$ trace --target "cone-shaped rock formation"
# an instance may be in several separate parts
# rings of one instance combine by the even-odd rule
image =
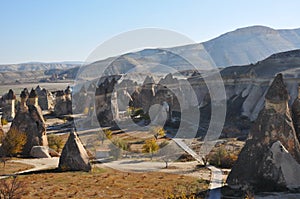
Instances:
[[[277,189],[298,188],[300,187],[300,178],[296,179],[285,173],[283,165],[286,165],[285,159],[278,159],[281,155],[274,152],[275,148],[281,148],[281,152],[285,151],[285,156],[290,156],[286,159],[292,159],[297,166],[300,162],[300,145],[295,132],[288,105],[289,96],[283,81],[282,75],[278,74],[271,85],[265,97],[265,106],[259,115],[251,131],[248,139],[228,177],[227,180],[228,185],[232,187],[246,187],[250,186],[265,191]],[[299,170],[298,166],[292,167],[288,169]],[[277,158],[277,161],[273,160]]]
[[[87,153],[85,149],[80,140],[74,131],[73,130],[70,134],[68,139],[62,151],[59,162],[59,169],[63,170],[64,171],[89,171],[91,170],[91,166],[89,162],[89,158]]]

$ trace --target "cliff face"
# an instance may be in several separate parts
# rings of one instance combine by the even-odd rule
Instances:
[[[242,150],[236,163],[232,169],[227,179],[228,184],[233,187],[253,186],[266,191],[273,187],[275,189],[280,189],[300,187],[300,179],[295,181],[291,176],[287,177],[284,173],[283,168],[279,166],[285,163],[283,159],[277,162],[271,160],[281,155],[274,154],[274,147],[281,148],[281,152],[286,151],[286,154],[298,164],[300,163],[300,145],[296,135],[288,104],[289,95],[283,82],[282,75],[278,74],[272,83],[265,96],[265,105],[259,114],[257,119],[251,130],[249,137],[243,149]],[[298,165],[294,169],[298,170]],[[293,180],[293,185],[289,184]],[[277,141],[279,144],[275,144]]]
[[[297,98],[294,101],[292,105],[292,116],[294,124],[294,127],[299,141],[300,139],[300,86],[299,84],[298,90],[298,94]]]

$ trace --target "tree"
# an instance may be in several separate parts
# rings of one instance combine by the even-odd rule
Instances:
[[[5,155],[8,156],[13,156],[18,154],[22,152],[24,145],[26,144],[27,138],[26,134],[22,132],[15,128],[11,128],[7,133],[3,141],[2,147]]]
[[[0,198],[7,199],[15,199],[20,198],[26,193],[25,190],[26,185],[22,182],[20,182],[17,180],[17,176],[14,176],[11,178],[1,180],[0,185]]]
[[[166,135],[166,131],[162,128],[164,127],[158,126],[151,129],[152,134],[153,133],[156,140],[160,137],[164,137]]]
[[[151,161],[153,157],[153,154],[159,150],[159,145],[157,144],[155,139],[148,139],[150,140],[146,140],[144,146],[143,144],[142,149],[143,153],[150,153],[151,155]]]

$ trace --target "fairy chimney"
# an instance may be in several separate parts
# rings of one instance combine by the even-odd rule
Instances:
[[[256,190],[265,191],[272,191],[276,190],[300,188],[300,178],[296,179],[294,175],[290,175],[289,170],[300,171],[299,167],[300,159],[300,145],[296,135],[290,112],[288,105],[289,96],[281,74],[278,74],[275,78],[266,94],[265,99],[266,101],[265,106],[261,111],[251,130],[249,137],[227,179],[227,184],[233,188],[240,188],[251,187]],[[290,159],[297,163],[293,166],[289,165],[285,162],[285,158]]]
[[[20,105],[20,112],[25,113],[23,112],[28,112],[28,110],[27,101],[29,96],[28,93],[27,94],[25,90],[23,90],[20,95],[21,100]]]
[[[56,103],[54,109],[54,111],[55,115],[59,116],[63,115],[72,114],[72,109],[71,92],[70,87],[68,87],[65,91],[61,90],[56,92]]]
[[[39,106],[38,103],[38,95],[36,91],[37,90],[32,89],[29,95],[28,102],[29,105]]]
[[[65,96],[66,100],[71,100],[71,89],[69,85],[65,90]]]
[[[2,115],[3,119],[4,119],[8,121],[12,121],[15,116],[15,101],[16,97],[12,89],[11,88],[7,94],[6,93],[5,100],[5,104],[3,108],[3,117]]]
[[[22,155],[26,156],[30,156],[31,149],[35,146],[43,146],[47,147],[48,145],[45,122],[42,113],[42,111],[37,102],[37,96],[35,90],[32,89],[29,95],[25,89],[21,93],[20,97],[21,99],[20,107],[16,114],[15,118],[13,120],[11,125],[11,129],[16,129],[21,132],[25,133],[27,138],[25,144],[23,148]],[[26,102],[27,99],[27,104]]]

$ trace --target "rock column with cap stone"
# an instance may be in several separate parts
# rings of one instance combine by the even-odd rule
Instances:
[[[5,97],[5,104],[3,108],[2,109],[3,115],[2,113],[2,118],[6,120],[7,121],[12,121],[15,116],[15,101],[16,97],[12,89],[11,88]]]
[[[72,114],[72,107],[71,94],[71,90],[69,85],[65,91],[61,90],[56,92],[56,103],[54,109],[54,111],[55,115],[59,116],[63,115]]]
[[[28,97],[28,92],[24,89],[21,93],[20,98],[21,96],[21,101],[19,110],[18,110],[14,119],[12,122],[11,128],[17,129],[19,131],[25,133],[27,137],[27,141],[23,149],[22,155],[26,156],[30,156],[31,149],[35,146],[42,146],[47,147],[48,145],[45,123],[41,110],[38,104],[38,100],[36,92],[32,89]]]
[[[278,157],[271,148],[274,147],[274,143],[281,142],[275,146],[282,145],[290,157],[294,159],[298,165],[300,161],[300,145],[295,132],[288,105],[289,96],[281,74],[278,74],[272,83],[265,97],[265,106],[260,113],[250,133],[247,141],[229,175],[227,179],[227,184],[233,188],[249,187],[249,186],[262,191],[279,190],[300,187],[300,178],[295,181],[295,179],[290,179],[290,175],[283,175],[283,170],[282,165],[286,164],[283,160],[273,161],[271,160]],[[288,184],[292,181],[292,185]]]
[[[62,151],[62,153],[59,160],[59,169],[63,170],[64,171],[89,171],[91,170],[91,166],[89,162],[89,158],[87,153],[79,138],[73,129],[70,133],[69,137]]]

